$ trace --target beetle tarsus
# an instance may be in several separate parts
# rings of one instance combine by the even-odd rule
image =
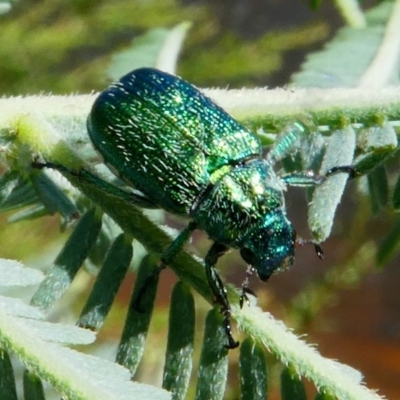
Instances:
[[[242,290],[241,297],[240,295],[239,302],[240,308],[242,308],[245,300],[248,305],[250,305],[249,300],[247,294],[254,295],[252,296],[257,297],[255,293],[249,288],[249,279],[253,274],[255,270],[253,266],[249,265],[246,271],[246,277],[241,286]]]
[[[352,165],[348,165],[346,166],[337,166],[332,168],[327,171],[325,175],[326,177],[339,173],[347,173],[350,180],[356,177],[357,176],[357,172],[354,166]]]
[[[319,259],[324,259],[324,252],[322,248],[319,244],[315,243],[313,243],[314,245],[315,251]]]
[[[47,167],[49,163],[44,162],[40,162],[38,157],[35,157],[31,163],[31,167],[35,169],[43,169]]]
[[[257,297],[257,296],[253,290],[246,286],[242,286],[242,292],[239,301],[240,308],[242,308],[244,303],[245,300],[248,306],[250,304],[248,296],[249,294],[255,297]]]
[[[231,313],[230,309],[226,309],[223,313],[225,317],[224,318],[223,324],[228,340],[228,344],[224,346],[228,349],[234,349],[238,347],[239,346],[239,342],[234,340],[233,336],[232,335],[231,323],[231,319],[230,315]]]

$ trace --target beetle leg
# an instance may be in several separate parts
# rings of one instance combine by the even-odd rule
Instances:
[[[239,301],[240,308],[242,308],[245,300],[248,305],[249,305],[249,300],[247,295],[249,294],[255,297],[257,297],[255,293],[249,287],[249,279],[253,274],[255,270],[253,266],[248,266],[247,270],[246,271],[246,277],[242,284],[242,292]]]
[[[49,162],[41,162],[36,159],[34,159],[31,164],[32,168],[39,169],[50,168],[58,171],[67,177],[72,176],[77,178],[85,182],[96,185],[102,188],[103,190],[118,196],[141,208],[156,209],[161,208],[145,196],[137,192],[124,190],[102,179],[94,174],[83,168],[76,170],[70,169],[60,164]]]
[[[356,177],[357,175],[357,171],[353,165],[349,165],[345,166],[339,166],[330,168],[326,173],[325,176],[326,177],[342,172],[343,173],[348,173],[349,177],[349,179],[352,179]]]
[[[313,171],[295,172],[284,175],[280,177],[285,183],[291,186],[307,187],[319,185],[325,181],[329,177],[336,174],[340,173],[344,173],[348,174],[350,180],[356,176],[357,172],[353,166],[349,165],[347,166],[342,166],[334,167],[330,169],[323,175],[318,174]]]
[[[173,259],[183,247],[190,237],[193,232],[197,227],[197,221],[190,221],[188,225],[178,235],[164,252],[161,259],[161,263],[165,265],[169,265]]]
[[[220,257],[228,250],[228,247],[215,241],[214,243],[208,252],[205,258],[205,264],[206,276],[213,295],[216,303],[218,303],[221,307],[221,312],[224,317],[223,325],[228,339],[228,343],[227,348],[232,349],[238,347],[239,343],[233,339],[231,325],[231,311],[229,302],[227,297],[227,293],[223,283],[216,270],[215,265]]]
[[[320,244],[315,241],[311,239],[307,239],[297,238],[296,241],[296,245],[299,246],[304,246],[309,244],[313,244],[314,246],[315,251],[319,259],[324,259],[324,252]]]
[[[305,135],[306,129],[303,124],[296,122],[295,123],[288,125],[276,138],[270,150],[267,155],[267,161],[272,165],[281,160],[287,155],[291,153],[295,147],[297,147],[300,139]]]
[[[136,311],[141,312],[142,310],[141,306],[142,300],[149,286],[154,280],[158,279],[160,272],[168,266],[176,255],[182,248],[189,238],[192,233],[196,228],[198,224],[194,221],[191,221],[187,226],[173,241],[165,251],[162,256],[160,262],[159,266],[148,276],[146,278],[143,283],[138,290],[137,295],[133,303],[133,307]]]

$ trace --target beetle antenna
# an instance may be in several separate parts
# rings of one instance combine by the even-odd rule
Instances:
[[[324,257],[324,252],[320,244],[315,241],[311,239],[307,239],[297,238],[296,241],[296,245],[299,246],[304,246],[309,244],[313,244],[315,249],[316,255],[317,253],[318,258],[322,260]]]

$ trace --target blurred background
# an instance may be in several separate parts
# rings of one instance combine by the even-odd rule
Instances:
[[[189,23],[177,65],[177,74],[199,87],[224,87],[233,88],[267,86],[271,88],[284,86],[290,83],[292,74],[298,71],[309,53],[320,50],[346,22],[332,1],[280,0],[102,0],[17,0],[12,2],[0,2],[0,72],[0,96],[13,96],[43,93],[64,94],[100,91],[128,65],[126,72],[140,66],[152,66],[163,40],[170,30],[183,22]],[[340,205],[331,238],[324,244],[325,260],[319,260],[311,246],[298,249],[295,265],[290,271],[273,276],[267,284],[262,284],[255,278],[250,282],[263,309],[284,320],[298,333],[307,334],[309,343],[316,343],[323,356],[334,358],[359,370],[364,374],[367,385],[392,399],[400,398],[400,298],[398,286],[400,281],[399,257],[389,258],[384,268],[377,269],[376,247],[393,229],[394,213],[386,208],[376,210],[367,197],[360,196],[355,182],[351,182]],[[43,269],[48,268],[69,232],[60,233],[58,216],[7,225],[7,213],[0,217],[0,257],[16,259]],[[170,289],[176,280],[171,270],[162,273],[157,298],[157,306],[147,351],[138,375],[141,381],[159,384],[163,370],[158,361],[165,349],[162,345],[165,332]],[[100,336],[104,344],[103,351],[114,351],[120,335],[135,273],[131,272],[120,291],[114,307]],[[307,203],[303,190],[289,189],[286,196],[289,216],[300,235],[307,238]],[[245,266],[236,251],[220,260],[219,267],[225,280],[239,287],[245,276]],[[92,285],[94,278],[88,269],[79,274],[70,298],[77,316],[85,300],[87,285]],[[195,232],[190,249],[203,257],[210,244],[203,233]],[[237,377],[233,368],[230,372],[232,389],[227,391],[226,399],[237,399],[235,388]],[[199,298],[196,305],[200,320],[210,307]],[[183,227],[183,222],[167,215],[167,222],[177,228]],[[377,5],[378,1],[363,1],[362,8],[366,10]],[[270,374],[271,385],[279,375],[272,367]],[[387,170],[399,171],[394,160]],[[236,364],[235,353],[231,352],[232,364]]]

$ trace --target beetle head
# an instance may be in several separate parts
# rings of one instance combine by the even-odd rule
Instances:
[[[244,260],[256,269],[258,275],[261,280],[266,281],[274,271],[284,269],[293,264],[294,258],[294,252],[296,237],[296,232],[284,214],[279,210],[267,214],[262,226],[253,230],[245,240],[244,245],[241,249],[241,255]]]

